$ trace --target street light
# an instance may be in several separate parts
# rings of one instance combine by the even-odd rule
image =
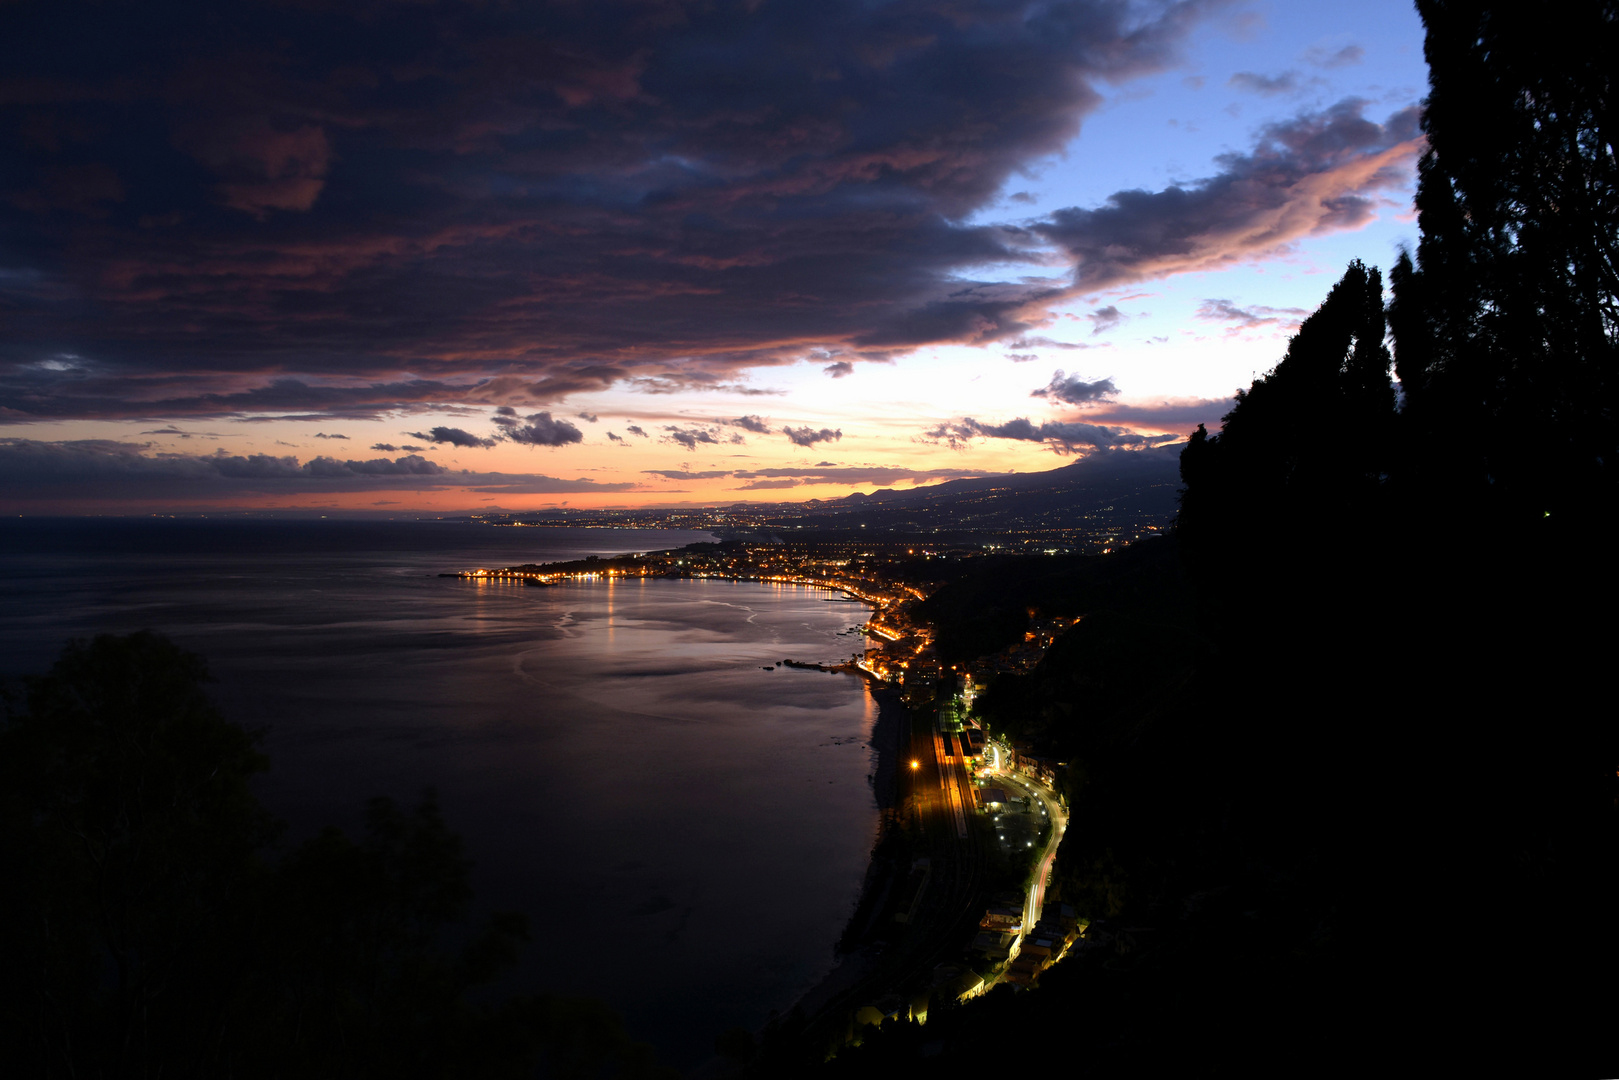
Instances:
[[[920,766],[920,761],[913,759],[910,764],[911,770],[919,770]]]

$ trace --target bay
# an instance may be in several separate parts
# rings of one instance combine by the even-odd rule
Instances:
[[[856,899],[879,818],[870,785],[877,706],[857,679],[773,666],[780,659],[844,659],[866,643],[850,630],[867,610],[804,587],[699,580],[595,581],[540,588],[439,579],[439,571],[662,549],[710,537],[671,530],[496,528],[463,522],[106,520],[12,520],[0,524],[0,667],[7,676],[46,668],[68,636],[153,628],[207,657],[217,681],[211,692],[234,721],[264,729],[273,767],[258,788],[296,840],[328,822],[356,832],[367,797],[382,794],[409,804],[434,787],[450,825],[466,838],[480,910],[516,909],[527,913],[535,939],[509,988],[584,994],[609,1001],[668,1063],[689,1067],[708,1056],[715,1035],[731,1026],[757,1027],[772,1010],[783,1010],[833,966],[833,946]]]

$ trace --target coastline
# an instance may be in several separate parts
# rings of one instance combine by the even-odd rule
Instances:
[[[867,975],[873,958],[867,950],[874,920],[884,910],[895,881],[903,879],[908,867],[898,866],[883,853],[885,845],[897,823],[901,748],[909,738],[910,715],[897,690],[869,673],[848,671],[864,679],[879,709],[871,744],[876,754],[876,766],[870,780],[881,817],[861,889],[840,939],[833,944],[834,966],[797,998],[785,1012],[773,1016],[755,1036],[765,1039],[785,1028],[800,1027],[815,1017],[817,1013]]]
[[[876,770],[872,777],[873,792],[881,815],[878,833],[874,840],[861,890],[844,930],[834,948],[840,959],[858,953],[872,929],[872,921],[881,910],[893,883],[895,867],[883,853],[885,843],[896,824],[895,813],[899,802],[898,789],[900,747],[908,739],[909,711],[896,690],[863,673],[868,682],[868,691],[878,703],[879,713],[872,740],[877,756]],[[818,987],[805,994],[807,999]]]
[[[912,869],[898,816],[902,791],[902,763],[911,739],[911,715],[897,688],[856,661],[826,662],[783,659],[773,667],[856,676],[863,681],[878,710],[870,733],[871,767],[867,780],[880,818],[868,852],[866,869],[841,933],[832,943],[832,966],[752,1033],[760,1046],[784,1037],[794,1042],[806,1024],[819,1021],[822,1013],[868,978],[884,949],[882,916],[890,909],[895,889],[905,886]],[[753,583],[780,582],[830,593],[827,602],[853,603],[867,608],[868,621],[882,611],[885,602],[863,594],[858,584],[794,575],[790,577],[683,566],[619,566],[612,559],[580,561],[569,564],[530,564],[438,575],[471,582],[549,584],[573,578],[703,579]],[[727,1068],[718,1057],[700,1064],[690,1075],[705,1076]]]

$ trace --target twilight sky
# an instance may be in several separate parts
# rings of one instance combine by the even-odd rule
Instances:
[[[1355,257],[1385,268],[1416,233],[1410,207],[1425,73],[1420,24],[1408,4],[1021,2],[1015,0],[516,2],[377,0],[114,5],[13,0],[0,15],[0,513],[135,512],[257,506],[448,510],[797,500],[988,473],[1050,469],[1078,456],[1164,447],[1226,411],[1230,393],[1279,360],[1287,336]]]

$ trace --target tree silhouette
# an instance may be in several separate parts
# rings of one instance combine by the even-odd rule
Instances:
[[[1211,604],[1229,611],[1255,598],[1243,598],[1266,581],[1285,585],[1290,575],[1276,563],[1289,550],[1282,538],[1305,533],[1339,548],[1355,544],[1375,517],[1391,458],[1396,417],[1379,271],[1354,261],[1318,309],[1300,327],[1275,369],[1236,395],[1238,401],[1215,436],[1200,425],[1182,452],[1181,471],[1185,482],[1178,525],[1186,556]]]
[[[331,827],[278,859],[271,846],[279,827],[251,795],[249,780],[268,765],[255,735],[229,722],[206,698],[204,661],[151,632],[71,642],[48,674],[28,680],[22,702],[10,701],[0,737],[0,1037],[8,1070],[32,1077],[493,1077],[530,1075],[543,1058],[558,1076],[663,1076],[647,1047],[629,1041],[616,1015],[599,1002],[548,996],[473,1001],[468,991],[489,984],[510,967],[527,937],[522,915],[498,914],[456,933],[471,898],[468,861],[430,794],[408,813],[384,798],[370,801],[365,838],[355,842]]]
[[[1414,261],[1404,254],[1391,275],[1394,293],[1390,317],[1406,401],[1407,473],[1426,500],[1490,499],[1518,518],[1611,513],[1619,458],[1619,418],[1615,414],[1615,348],[1619,327],[1619,115],[1614,102],[1613,57],[1619,54],[1619,3],[1586,1],[1554,5],[1419,0],[1432,85],[1423,122],[1430,146],[1421,163],[1417,200],[1421,238]]]
[[[71,643],[48,675],[30,682],[25,707],[0,734],[0,834],[3,893],[6,1043],[46,1074],[83,1069],[93,1075],[144,1075],[175,1055],[193,1056],[172,1042],[192,1038],[161,1023],[154,1012],[177,1007],[202,1021],[196,1032],[214,1032],[219,991],[231,981],[228,956],[217,943],[233,936],[232,914],[263,879],[253,854],[273,835],[273,823],[248,792],[248,779],[267,765],[254,736],[226,722],[201,692],[204,664],[154,634]]]

